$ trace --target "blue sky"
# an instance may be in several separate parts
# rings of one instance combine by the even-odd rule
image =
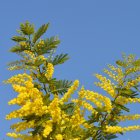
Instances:
[[[15,121],[6,121],[4,118],[6,114],[15,108],[7,105],[7,101],[16,96],[9,85],[2,85],[2,81],[16,73],[7,71],[7,67],[6,64],[11,61],[17,59],[17,55],[7,52],[15,44],[9,39],[14,35],[15,35],[20,23],[27,20],[33,23],[38,27],[43,24],[48,22],[52,23],[46,36],[58,35],[61,41],[58,52],[68,53],[71,59],[63,65],[56,68],[55,75],[60,78],[65,79],[73,80],[78,79],[81,81],[81,85],[85,85],[86,88],[96,90],[96,87],[92,84],[97,80],[93,77],[93,73],[101,73],[103,68],[105,68],[107,64],[114,64],[115,60],[120,59],[123,51],[127,54],[134,54],[139,58],[140,48],[140,7],[139,9],[140,1],[138,0],[133,1],[129,0],[90,0],[86,1],[82,0],[68,0],[70,1],[62,0],[26,0],[22,1],[16,0],[8,1],[10,0],[1,0],[0,17],[1,17],[0,26],[0,45],[1,49],[0,62],[0,83],[1,93],[0,104],[1,102],[0,111],[0,138],[2,139],[11,140],[5,136],[5,133],[9,131],[10,124]],[[119,137],[118,140],[136,140],[140,138],[140,131],[134,131]],[[140,105],[136,105],[131,108],[132,112],[140,113],[139,109]],[[124,123],[124,125],[135,124],[140,124],[140,121],[135,121],[134,123],[130,122]]]

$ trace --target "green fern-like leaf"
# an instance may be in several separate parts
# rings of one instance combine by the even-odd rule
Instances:
[[[126,107],[113,101],[112,100],[112,104],[116,105],[116,107],[127,112],[130,112],[129,108]]]
[[[51,92],[55,94],[56,93],[62,94],[63,95],[66,91],[67,93],[68,88],[71,86],[72,82],[73,81],[64,80],[61,80],[57,81],[53,81],[54,87],[55,85],[55,90],[51,90]]]
[[[116,61],[116,64],[122,67],[126,68],[127,67],[127,63],[120,60]]]
[[[10,52],[19,53],[25,51],[23,50],[27,50],[29,49],[21,46],[15,46],[13,47],[9,50]]]
[[[33,38],[33,43],[35,43],[47,30],[49,26],[49,22],[48,24],[45,24],[40,27],[34,35]]]
[[[53,66],[54,65],[62,64],[69,59],[68,54],[59,54],[61,55],[56,55],[55,58],[54,57],[52,64],[53,62]]]
[[[27,39],[25,37],[19,36],[13,36],[11,39],[16,42],[26,41]]]
[[[34,33],[34,25],[29,23],[28,21],[24,23],[23,22],[20,26],[20,29],[24,35],[30,35]]]
[[[118,137],[114,134],[110,134],[105,137],[107,140],[111,140],[116,138]]]
[[[44,41],[44,45],[40,48],[38,49],[36,45],[34,48],[39,56],[40,55],[47,53],[50,53],[50,51],[56,48],[57,48],[57,47],[60,42],[60,40],[55,37],[50,37],[52,38],[48,38]]]

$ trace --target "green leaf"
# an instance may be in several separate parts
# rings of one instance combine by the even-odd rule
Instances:
[[[45,24],[40,27],[34,35],[33,38],[33,43],[35,43],[47,30],[49,26],[49,22],[48,24]]]
[[[27,20],[25,23],[21,23],[20,28],[20,29],[24,35],[30,35],[34,33],[34,25],[29,23]]]
[[[120,60],[119,60],[115,62],[117,63],[116,64],[122,67],[126,68],[127,67],[127,63],[124,62]]]
[[[112,100],[112,104],[116,105],[116,107],[121,109],[127,112],[130,112],[129,108],[126,107],[113,101]]]
[[[134,66],[140,66],[140,59],[137,60],[132,63]]]
[[[34,136],[42,132],[44,128],[42,127],[44,126],[36,126],[38,127],[34,128],[33,132],[32,130],[31,132],[33,136]]]
[[[136,93],[137,92],[130,89],[128,89],[122,88],[124,89],[118,88],[115,89],[120,92],[120,96],[128,97],[133,98],[138,95],[134,93]]]
[[[29,50],[29,49],[22,46],[15,46],[13,47],[8,51],[16,53],[23,52],[25,50]]]
[[[54,66],[55,65],[62,64],[69,59],[68,54],[59,54],[61,55],[56,55],[52,62]]]
[[[47,78],[43,75],[37,75],[37,77],[39,81],[39,82],[44,83],[48,83],[48,82]]]
[[[50,98],[50,94],[47,94],[43,96],[43,102],[45,105],[49,105],[51,101]]]
[[[26,41],[27,39],[25,37],[19,36],[13,36],[11,39],[16,42]]]
[[[52,85],[53,84],[54,87],[55,85],[55,90],[51,90],[51,92],[55,94],[55,93],[64,94],[66,91],[67,93],[68,88],[71,86],[72,82],[73,81],[63,80],[59,80],[57,81],[53,81]],[[50,82],[51,82],[51,81],[50,80]]]
[[[110,134],[105,137],[107,140],[111,140],[116,138],[118,137],[114,134]]]
[[[42,90],[43,89],[41,85],[42,84],[40,84],[36,82],[32,83],[34,84],[34,87],[40,90]]]
[[[71,115],[73,114],[74,110],[74,103],[67,103],[69,104],[64,104],[61,106],[61,110],[63,110],[66,114]]]
[[[59,39],[55,37],[50,37],[52,38],[46,38],[48,39],[44,40],[44,45],[38,49],[37,45],[35,45],[34,49],[38,55],[41,55],[46,53],[50,53],[50,51],[56,49],[54,48],[58,48],[57,47],[60,42],[60,40]]]

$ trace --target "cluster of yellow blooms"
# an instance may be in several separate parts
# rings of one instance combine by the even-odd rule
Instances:
[[[20,75],[14,76],[8,80],[7,81],[8,83],[12,83],[13,85],[13,89],[17,92],[19,93],[17,97],[18,98],[15,98],[10,101],[9,102],[10,106],[12,104],[17,104],[23,107],[21,107],[21,108],[12,112],[6,116],[6,119],[19,118],[24,117],[22,116],[27,116],[31,114],[35,114],[40,116],[44,114],[47,108],[48,107],[43,104],[42,93],[36,88],[34,88],[34,85],[33,85],[31,76],[30,76],[26,74],[22,74],[24,75]]]
[[[16,104],[20,106],[21,108],[12,112],[6,116],[6,119],[18,118],[22,119],[24,117],[32,115],[38,116],[47,115],[49,114],[50,118],[39,122],[43,129],[40,134],[34,136],[30,133],[27,135],[19,134],[19,132],[29,129],[33,129],[37,127],[37,125],[34,119],[29,121],[18,122],[10,127],[15,130],[15,133],[7,133],[7,136],[17,139],[26,140],[42,140],[42,137],[47,138],[58,140],[68,139],[75,140],[80,140],[80,137],[76,136],[69,136],[69,133],[83,129],[87,129],[95,126],[92,124],[88,124],[85,118],[85,111],[89,111],[94,114],[98,114],[97,108],[108,114],[110,114],[113,109],[113,106],[110,98],[93,91],[85,90],[83,86],[78,93],[78,98],[70,101],[75,103],[73,114],[69,115],[60,107],[68,103],[70,98],[72,94],[76,91],[79,85],[79,81],[75,80],[73,84],[63,96],[59,98],[59,95],[53,95],[53,98],[50,103],[46,105],[43,100],[43,93],[38,89],[34,87],[33,80],[31,76],[25,73],[23,74],[19,74],[8,79],[5,83],[11,83],[14,91],[18,93],[17,97],[9,101],[9,105]],[[114,99],[116,95],[115,90],[115,86],[111,83],[112,82],[101,75],[97,74],[96,73],[96,77],[102,82],[96,84],[109,93]],[[114,126],[110,126],[106,124],[104,131],[105,133],[114,134],[134,130],[140,129],[140,126],[130,126],[126,127]],[[128,98],[120,96],[116,99],[117,104],[121,100],[122,104],[134,102],[140,102],[140,98]],[[135,120],[140,118],[139,113],[134,115],[122,116],[115,117],[116,121]],[[46,77],[49,81],[52,77],[54,70],[53,64],[48,63],[47,68]],[[65,131],[67,127],[69,132],[70,130],[72,131],[67,134]],[[56,125],[55,132],[54,129],[54,124]],[[84,108],[83,110],[80,108]],[[56,133],[52,135],[52,133]]]
[[[53,99],[48,108],[48,111],[51,115],[53,123],[54,122],[59,122],[61,119],[61,110],[59,106],[59,99],[58,95],[55,95],[54,99]]]
[[[50,120],[45,123],[43,123],[44,128],[45,127],[43,131],[43,136],[47,138],[48,134],[49,135],[52,130],[52,125],[53,121],[51,120]]]
[[[140,114],[137,114],[133,115],[124,115],[116,117],[117,120],[120,121],[133,120],[140,119]]]
[[[124,127],[116,126],[106,126],[106,129],[105,127],[104,132],[115,134],[116,133],[124,132],[129,131],[136,130],[140,129],[140,126],[139,125],[135,125],[133,126]]]
[[[132,98],[120,96],[118,98],[117,96],[116,103],[120,103],[118,104],[124,105],[130,103],[130,104],[133,103],[140,103],[140,98]]]
[[[79,92],[79,98],[84,98],[90,101],[95,104],[98,108],[103,109],[108,112],[110,112],[112,109],[111,100],[107,97],[100,94],[99,93],[87,90],[83,90],[85,89],[83,87]],[[83,106],[86,108],[88,108],[88,109],[93,111],[94,113],[95,109],[94,111],[93,106],[91,107],[92,106],[88,103],[84,101],[82,101]]]
[[[45,76],[49,81],[52,77],[54,72],[54,68],[52,63],[48,63],[47,67],[47,71],[45,75]]]
[[[33,119],[32,121],[28,121],[27,123],[27,121],[19,122],[15,124],[11,125],[11,128],[15,130],[15,132],[20,132],[27,129],[32,128],[34,128],[34,124],[35,126],[34,121]]]
[[[140,71],[140,68],[138,67],[131,67],[133,68],[128,68],[126,71],[127,76],[128,74]]]
[[[114,72],[115,72],[116,77],[115,78],[114,80],[118,82],[119,85],[123,84],[123,80],[122,80],[124,76],[122,69],[120,67],[116,67],[112,65],[108,65],[109,68]],[[107,74],[112,78],[115,76],[113,74],[113,77],[110,76],[112,75]]]
[[[28,45],[30,44],[28,44],[24,41],[23,41],[18,44],[22,47],[26,47],[25,48],[30,46]]]
[[[41,39],[38,43],[37,45],[37,49],[38,48],[42,47],[45,43],[44,44],[44,40]]]
[[[135,85],[137,85],[140,81],[140,76],[135,79],[127,82],[126,87],[128,89],[129,89]]]
[[[42,138],[38,135],[34,136],[30,135],[19,134],[13,133],[7,133],[7,136],[11,137],[15,139],[26,140],[42,140]]]
[[[79,81],[77,80],[75,80],[73,84],[64,95],[61,99],[60,102],[62,104],[64,104],[64,102],[68,102],[68,100],[74,92],[78,87],[79,85]]]
[[[95,83],[95,84],[103,89],[110,95],[111,95],[111,97],[115,98],[116,95],[115,90],[115,85],[111,83],[111,81],[105,77],[104,77],[101,75],[97,74],[95,75],[97,79],[98,78],[101,82],[99,82]]]
[[[118,81],[118,76],[111,71],[110,71],[106,69],[104,69],[104,72],[109,76],[115,81]]]

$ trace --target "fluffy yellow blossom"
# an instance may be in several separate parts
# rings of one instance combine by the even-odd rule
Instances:
[[[26,140],[42,140],[42,138],[38,135],[34,136],[30,135],[19,134],[13,133],[7,133],[7,136],[11,137],[15,139]]]
[[[117,120],[120,121],[133,120],[140,119],[140,114],[137,114],[133,115],[124,115],[116,117]]]
[[[84,115],[81,111],[79,107],[77,106],[74,112],[74,113],[70,119],[70,123],[71,123],[73,128],[76,127],[80,127],[80,125],[82,125],[84,121],[85,123]]]
[[[44,40],[41,39],[37,45],[38,48],[42,47],[45,43],[44,44]]]
[[[29,45],[24,41],[20,42],[19,45],[23,47],[27,47]]]
[[[126,70],[126,75],[128,75],[128,74],[140,71],[140,67],[132,67],[127,69]]]
[[[129,103],[140,103],[140,98],[131,98],[119,96],[118,98],[117,96],[116,102],[122,105]]]
[[[11,125],[11,128],[15,130],[15,132],[19,132],[25,130],[29,128],[33,128],[34,126],[34,120],[32,121],[30,121],[26,122],[28,121],[19,122],[15,124]]]
[[[52,130],[52,125],[46,125],[44,131],[43,132],[43,136],[47,138],[47,137],[50,133]]]
[[[116,94],[115,92],[115,88],[114,83],[113,85],[109,79],[105,79],[107,78],[102,76],[103,75],[96,74],[96,78],[97,78],[102,82],[96,82],[95,84],[105,90],[111,97],[115,98]]]
[[[107,97],[95,92],[87,90],[83,90],[85,89],[83,87],[82,90],[79,91],[79,97],[81,97],[82,99],[82,97],[90,101],[96,105],[97,107],[102,108],[104,107],[105,111],[109,112],[113,109],[112,108],[111,100]],[[104,102],[104,106],[103,104]]]
[[[59,122],[61,119],[61,110],[59,106],[59,99],[57,95],[56,95],[48,107],[48,111],[51,115],[53,122]]]
[[[129,89],[134,86],[138,84],[140,81],[140,77],[137,77],[137,78],[128,82],[127,83],[125,88]]]
[[[113,79],[113,80],[118,81],[118,76],[113,73],[113,72],[106,69],[104,69],[104,72]]]
[[[47,106],[44,105],[42,95],[44,94],[41,92],[36,88],[34,88],[34,86],[32,82],[32,78],[28,75],[26,74],[22,74],[24,75],[18,75],[13,77],[8,80],[6,80],[10,83],[15,83],[13,84],[13,88],[17,93],[18,91],[18,96],[10,101],[9,102],[10,106],[12,104],[17,104],[21,106],[21,108],[12,112],[6,116],[6,119],[19,118],[17,117],[21,118],[21,117],[33,114],[39,115],[40,116],[44,114],[47,110]],[[21,82],[22,80],[22,84]]]
[[[45,76],[49,81],[52,77],[54,72],[54,68],[52,63],[48,63],[47,67],[47,71],[45,75]]]
[[[140,125],[136,125],[132,126],[124,127],[123,130],[124,132],[128,131],[139,130],[140,129]]]
[[[77,89],[79,85],[79,81],[77,80],[75,80],[73,84],[64,95],[61,99],[60,102],[60,104],[64,104],[62,103],[67,102],[71,95],[72,94],[73,94],[76,89]]]
[[[16,139],[22,136],[21,134],[11,133],[7,133],[7,136],[11,137]]]
[[[63,138],[62,134],[58,134],[55,136],[56,140],[63,140]]]
[[[114,134],[122,132],[130,131],[135,130],[139,130],[140,129],[140,125],[136,125],[132,126],[125,127],[115,126],[106,126],[105,130],[104,131],[111,134]]]
[[[106,126],[105,130],[103,130],[107,133],[113,134],[123,132],[123,128],[119,126]]]
[[[6,79],[5,83],[12,84],[20,84],[24,85],[25,81],[28,81],[26,80],[31,81],[32,81],[32,77],[29,75],[25,73],[21,74],[18,74],[14,76],[13,76],[7,80]]]
[[[34,60],[35,58],[35,54],[33,52],[26,50],[24,50],[24,53],[27,55],[23,57],[26,59],[30,58],[30,60]]]
[[[88,110],[92,112],[96,111],[95,110],[92,105],[86,102],[87,101],[82,101],[82,106]]]

